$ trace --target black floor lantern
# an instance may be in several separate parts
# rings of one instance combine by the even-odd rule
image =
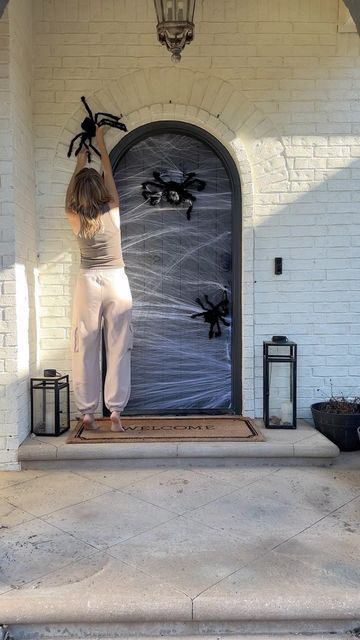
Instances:
[[[31,378],[31,432],[37,435],[50,436],[59,436],[70,428],[70,411],[69,388],[69,375],[55,375],[45,375],[41,377]]]
[[[263,415],[264,423],[266,428],[281,429],[296,429],[296,381],[297,359],[297,346],[295,342],[290,341],[284,336],[274,336],[272,340],[263,342]]]

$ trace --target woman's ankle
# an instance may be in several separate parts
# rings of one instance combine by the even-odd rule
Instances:
[[[122,427],[120,415],[118,411],[115,410],[111,412],[111,414],[110,419],[112,424],[111,426],[111,430],[114,431],[124,431],[124,428]]]
[[[82,419],[83,424],[86,428],[91,429],[97,429],[97,426],[94,414],[86,413],[88,414],[83,414]]]

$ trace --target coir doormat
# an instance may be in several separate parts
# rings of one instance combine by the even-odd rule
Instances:
[[[122,422],[125,432],[112,432],[110,419],[105,418],[97,419],[98,430],[89,430],[84,428],[81,419],[67,439],[67,443],[103,443],[166,442],[224,441],[244,441],[249,442],[264,441],[263,437],[252,420],[248,418],[239,416],[210,416],[190,417],[123,417]]]

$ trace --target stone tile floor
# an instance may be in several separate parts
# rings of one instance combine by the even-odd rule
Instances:
[[[41,606],[50,620],[54,606],[70,608],[81,598],[96,617],[114,610],[121,616],[121,606],[131,616],[157,615],[179,620],[233,619],[249,610],[254,615],[266,606],[270,617],[279,611],[279,598],[287,598],[287,605],[295,614],[305,607],[334,609],[335,604],[349,615],[360,611],[360,452],[340,455],[330,467],[261,465],[241,460],[197,459],[65,461],[56,468],[0,473],[0,621],[30,620],[34,608]]]

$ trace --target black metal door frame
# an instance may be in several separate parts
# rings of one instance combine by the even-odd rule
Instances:
[[[130,148],[148,137],[163,133],[178,134],[192,137],[208,145],[223,163],[231,185],[232,201],[231,211],[232,215],[232,361],[232,404],[234,413],[240,415],[242,411],[242,308],[241,300],[242,284],[242,226],[241,203],[241,187],[239,174],[235,163],[230,153],[217,138],[199,127],[188,123],[177,121],[158,121],[140,126],[127,134],[114,148],[110,154],[110,158],[114,174],[119,163]],[[103,339],[102,344],[102,378],[104,387],[106,368],[106,353]],[[103,415],[107,417],[109,413],[103,401]]]

